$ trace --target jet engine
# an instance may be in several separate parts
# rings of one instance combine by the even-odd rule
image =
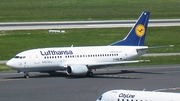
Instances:
[[[87,66],[83,65],[70,65],[72,66],[68,66],[66,70],[66,72],[68,75],[79,76],[81,75],[85,76],[87,74],[88,70]]]

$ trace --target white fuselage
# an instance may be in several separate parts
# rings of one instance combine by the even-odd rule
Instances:
[[[91,65],[96,66],[96,67],[93,68],[98,68],[98,64],[107,65],[108,63],[111,64],[111,63],[114,64],[117,62],[122,61],[126,61],[131,60],[137,57],[146,53],[148,51],[146,50],[142,50],[138,51],[135,49],[143,48],[147,48],[147,46],[91,46],[87,47],[77,47],[51,48],[42,48],[29,50],[22,52],[18,54],[13,58],[9,61],[8,61],[7,65],[10,67],[18,70],[30,72],[31,71],[50,71],[59,70],[63,68],[65,68],[70,64],[82,64],[90,68]]]
[[[125,90],[110,90],[112,91],[108,91],[101,95],[96,101],[180,101],[180,93],[176,93],[162,92],[145,91],[141,91]]]

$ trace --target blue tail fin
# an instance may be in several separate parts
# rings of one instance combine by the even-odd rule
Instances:
[[[142,12],[142,13],[139,18],[136,22],[134,26],[132,28],[128,34],[124,39],[114,43],[110,44],[110,46],[143,46],[144,44],[146,33],[149,19],[150,13],[151,12]]]

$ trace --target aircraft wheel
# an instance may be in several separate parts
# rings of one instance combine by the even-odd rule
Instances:
[[[25,74],[24,77],[25,78],[29,79],[27,78],[29,78],[29,74]]]
[[[93,72],[88,72],[87,75],[87,77],[93,77],[94,76]]]

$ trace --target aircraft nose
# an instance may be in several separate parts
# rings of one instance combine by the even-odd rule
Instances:
[[[6,65],[11,68],[16,68],[15,63],[12,59],[8,61],[7,60]]]

